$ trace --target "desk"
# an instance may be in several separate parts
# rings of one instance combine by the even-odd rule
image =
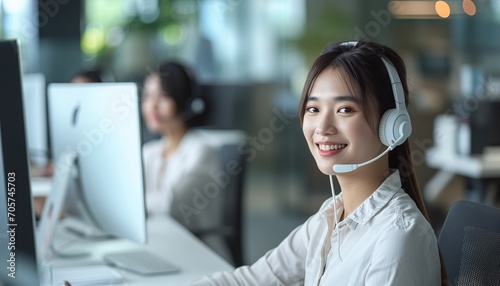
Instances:
[[[485,198],[496,196],[498,179],[500,178],[500,162],[497,155],[490,154],[493,159],[489,159],[488,156],[467,156],[455,154],[448,154],[437,148],[431,148],[426,151],[426,162],[429,166],[439,170],[437,174],[429,180],[424,190],[424,197],[429,201],[433,201],[442,191],[455,175],[461,175],[480,184],[479,188],[484,190],[485,194],[480,195],[482,198],[480,200],[484,202]]]
[[[486,160],[486,158],[478,156],[473,157],[469,156],[459,155],[457,154],[453,156],[441,155],[444,153],[435,148],[429,148],[426,153],[426,162],[431,167],[472,178],[500,177],[500,162],[493,160]]]
[[[94,242],[83,240],[68,243],[72,238],[66,233],[58,232],[56,239],[56,248],[64,244],[69,243],[64,249],[69,251],[73,249],[89,251],[92,253],[88,256],[83,258],[66,259],[57,257],[53,258],[48,262],[51,267],[60,267],[77,266],[97,264],[103,264],[102,256],[108,252],[138,249],[145,249],[165,259],[178,267],[182,270],[177,273],[158,276],[142,276],[126,271],[121,271],[127,281],[125,285],[181,285],[198,277],[218,271],[231,270],[234,268],[221,258],[192,234],[172,218],[161,216],[148,218],[148,243],[145,245],[140,245],[127,240],[117,239]]]

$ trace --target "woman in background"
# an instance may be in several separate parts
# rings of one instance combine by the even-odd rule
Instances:
[[[143,94],[142,111],[143,117],[149,131],[160,134],[162,138],[145,143],[143,149],[147,210],[149,215],[170,215],[190,230],[196,233],[220,225],[222,220],[223,201],[221,195],[211,199],[205,195],[207,183],[215,181],[209,174],[219,169],[219,162],[215,150],[211,148],[201,134],[191,128],[191,121],[200,111],[194,104],[196,98],[196,91],[197,85],[192,72],[184,65],[174,62],[167,62],[161,64],[146,77]],[[229,257],[226,247],[219,236],[203,236],[202,240],[225,258]]]
[[[98,83],[103,82],[102,78],[101,73],[99,70],[95,69],[90,69],[92,70],[82,70],[80,71],[72,77],[71,82],[72,83]]]

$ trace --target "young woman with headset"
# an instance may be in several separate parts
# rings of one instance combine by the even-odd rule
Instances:
[[[193,281],[190,285],[427,285],[441,285],[443,279],[436,236],[430,225],[414,172],[408,138],[412,131],[410,118],[406,110],[408,91],[404,62],[398,54],[388,47],[372,42],[338,42],[329,44],[315,61],[309,73],[304,87],[299,110],[304,136],[320,171],[329,177],[333,196],[322,204],[318,212],[297,228],[278,246],[268,252],[253,265],[241,267],[232,272],[220,272]],[[335,197],[332,176],[336,176],[341,188],[341,193]]]
[[[181,63],[173,62],[166,62],[161,64],[146,77],[141,108],[144,120],[149,131],[161,134],[162,138],[145,143],[143,147],[143,160],[145,177],[146,197],[146,204],[148,215],[169,215],[173,217],[187,228],[193,231],[201,231],[215,227],[221,224],[223,207],[221,199],[215,198],[208,200],[202,193],[207,183],[214,181],[209,172],[219,169],[219,162],[216,152],[207,144],[205,139],[195,130],[191,128],[192,119],[204,112],[204,104],[200,97],[196,96],[196,81],[190,69]],[[224,257],[229,257],[227,248],[220,237],[203,237],[204,242],[217,252]]]

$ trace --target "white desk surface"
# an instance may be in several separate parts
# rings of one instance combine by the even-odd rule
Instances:
[[[115,251],[139,249],[144,249],[163,258],[180,268],[181,272],[157,276],[142,276],[122,270],[120,271],[126,280],[125,285],[182,285],[198,277],[218,271],[235,269],[199,240],[192,234],[172,218],[161,216],[148,218],[148,244],[142,245],[126,240],[118,239],[95,242],[80,240],[68,243],[71,239],[67,234],[61,233],[57,233],[56,245],[56,249],[65,244],[64,250],[82,250],[91,251],[91,255],[83,258],[62,258],[56,257],[51,259],[48,264],[52,267],[61,267],[78,266],[98,264],[103,264],[102,258],[104,254]]]

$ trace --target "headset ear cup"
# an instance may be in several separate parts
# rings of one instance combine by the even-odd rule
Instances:
[[[395,109],[390,109],[385,112],[380,121],[379,128],[379,136],[380,140],[384,145],[388,146],[393,145],[394,147],[400,145],[410,136],[412,131],[410,118],[406,111],[402,111]]]
[[[186,110],[181,113],[181,117],[185,120],[191,120],[196,117],[202,115],[205,111],[206,107],[204,99],[200,97],[196,97],[192,99],[191,99]]]
[[[393,109],[389,109],[391,110],[387,110],[383,115],[380,120],[379,127],[379,136],[380,140],[385,146],[389,146],[390,144],[390,140],[387,135],[386,133],[386,129],[387,129],[389,115]]]
[[[205,102],[201,97],[196,97],[191,101],[190,106],[191,112],[192,112],[196,115],[200,115],[204,113],[206,107]]]

